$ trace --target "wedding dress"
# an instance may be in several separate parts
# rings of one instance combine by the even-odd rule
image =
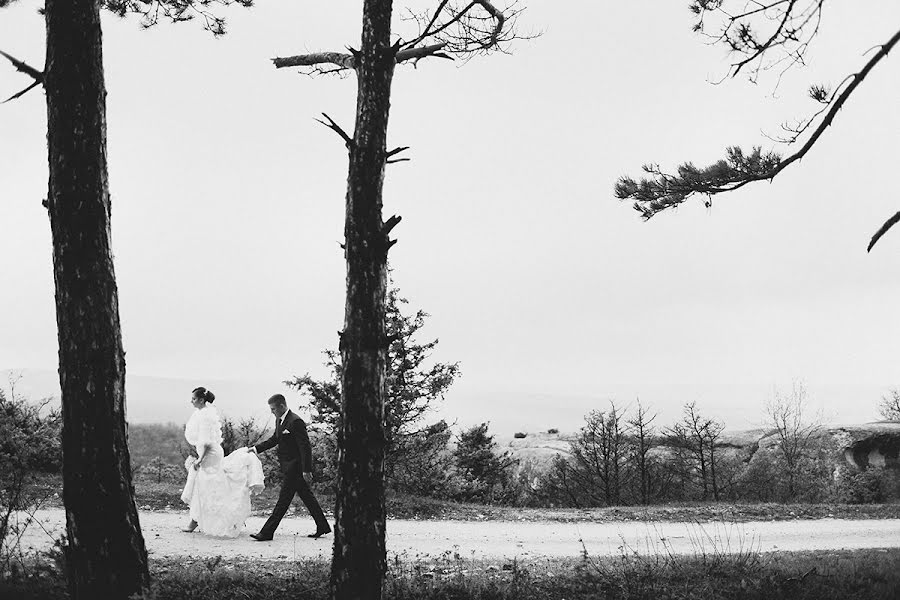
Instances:
[[[221,421],[215,408],[209,404],[195,410],[185,426],[185,439],[197,449],[198,456],[203,454],[204,445],[210,445],[198,471],[193,468],[197,458],[192,456],[186,458],[187,480],[180,499],[190,506],[190,518],[198,523],[200,532],[211,536],[237,537],[243,529],[245,521],[250,514],[250,494],[260,492],[264,487],[262,466],[258,457],[244,448],[225,456],[222,447]]]

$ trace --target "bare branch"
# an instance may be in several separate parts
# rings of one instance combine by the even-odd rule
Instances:
[[[398,147],[391,150],[387,152],[386,157],[391,157],[399,153],[408,149],[409,149],[408,145],[407,147]]]
[[[431,56],[453,60],[452,57],[440,51],[447,45],[444,41],[439,43],[428,46],[404,49],[397,52],[396,58],[396,62],[399,63],[409,60],[418,60],[425,57]]]
[[[410,148],[408,147],[397,147],[386,153],[386,164],[392,164],[402,162],[407,162],[411,160],[410,158],[390,158],[393,156]]]
[[[327,71],[328,73],[337,72],[349,69],[356,69],[356,58],[354,54],[335,52],[321,52],[287,57],[277,57],[272,59],[275,68],[300,67],[328,64],[335,65],[336,69]],[[398,51],[396,55],[396,62],[399,63],[410,60],[417,60],[430,56],[453,59],[440,51],[444,48],[445,43],[438,43],[427,46],[406,49]]]
[[[877,232],[873,236],[867,248],[867,252],[870,252],[879,239],[890,229],[897,223],[900,222],[900,212],[897,212],[881,226]]]
[[[44,73],[22,61],[21,61],[1,50],[0,54],[12,63],[16,70],[29,76],[35,81],[31,84],[21,91],[11,96],[1,103],[5,103],[18,98],[22,96],[33,88],[43,84],[44,77]]]
[[[392,230],[402,219],[400,216],[394,215],[385,222],[382,227],[382,234],[388,235]]]
[[[320,119],[315,119],[315,120],[336,132],[344,141],[348,149],[353,148],[353,141],[351,137],[324,112],[321,114],[328,120],[326,122]]]
[[[734,54],[743,56],[731,65],[730,74],[736,76],[748,67],[750,81],[756,81],[761,71],[784,65],[779,79],[792,67],[805,64],[805,56],[812,40],[818,33],[821,19],[824,0],[756,0],[750,2],[723,0],[693,0],[690,9],[699,17],[694,29],[709,39],[711,44],[723,44]],[[718,26],[718,32],[709,34],[704,31]],[[734,5],[741,7],[737,12],[729,9]],[[707,24],[708,17],[713,17],[713,24]]]
[[[21,61],[1,50],[0,49],[0,54],[11,62],[17,71],[21,72],[28,75],[37,82],[42,83],[44,76],[43,72],[29,65],[23,61]]]
[[[342,69],[355,69],[355,60],[353,55],[349,54],[334,52],[323,52],[287,57],[279,57],[271,59],[273,61],[275,68],[281,68],[301,66],[310,66],[320,64],[332,64]]]
[[[21,91],[11,96],[2,102],[0,104],[4,104],[20,97],[35,87],[42,83],[39,81],[34,81],[33,83]]]
[[[414,38],[402,44],[404,48],[412,48],[431,41],[444,43],[448,55],[466,58],[494,51],[504,51],[504,45],[513,40],[531,36],[522,36],[516,31],[515,22],[522,9],[518,8],[515,0],[501,10],[493,2],[486,0],[465,0],[461,2],[441,0],[433,11],[411,12],[406,20],[416,22],[419,27],[419,32]]]

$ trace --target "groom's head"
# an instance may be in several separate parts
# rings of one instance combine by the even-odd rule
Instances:
[[[282,394],[275,394],[268,399],[268,403],[270,410],[274,416],[279,417],[287,411],[287,402],[285,398]]]

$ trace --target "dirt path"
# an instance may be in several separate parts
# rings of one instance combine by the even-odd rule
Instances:
[[[872,520],[810,520],[703,524],[668,522],[647,523],[637,522],[600,523],[423,521],[389,520],[387,524],[387,545],[389,554],[424,559],[437,557],[446,552],[457,552],[466,559],[561,557],[577,557],[585,547],[591,555],[617,555],[623,546],[644,553],[671,551],[689,554],[719,550],[734,552],[755,549],[762,551],[785,551],[900,547],[900,519]],[[315,528],[312,520],[305,515],[289,516],[282,523],[272,542],[257,542],[244,535],[233,541],[180,532],[188,519],[186,512],[141,511],[140,519],[150,557],[241,557],[261,559],[330,558],[333,535],[315,541],[304,536]],[[22,540],[27,549],[50,549],[54,537],[64,533],[64,511],[46,510],[37,515],[42,527],[32,525]],[[255,516],[247,521],[247,534],[257,531],[265,519]]]

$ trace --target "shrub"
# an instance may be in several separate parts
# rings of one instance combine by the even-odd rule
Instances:
[[[458,488],[454,495],[457,500],[495,504],[507,503],[509,493],[512,489],[513,470],[517,463],[506,451],[500,454],[495,452],[496,443],[488,432],[488,423],[482,423],[464,431],[457,437],[457,445],[452,455],[456,473],[455,482]]]
[[[138,467],[133,467],[133,476],[138,480],[158,483],[169,482],[174,482],[183,483],[186,476],[186,472],[184,467],[180,465],[175,465],[168,462],[162,457],[158,456]]]
[[[527,437],[527,433],[521,432],[517,432],[514,434],[514,438],[518,439],[522,439]]]
[[[547,430],[548,435],[549,434],[558,434],[559,432],[560,431],[556,428],[551,428]]]
[[[19,540],[33,520],[31,516],[52,494],[52,488],[42,489],[34,483],[41,473],[58,473],[61,467],[61,417],[57,410],[45,411],[48,401],[35,404],[13,393],[9,400],[0,390],[0,582],[22,571],[25,565]],[[17,511],[25,512],[25,517],[15,515]]]
[[[838,478],[835,488],[836,501],[852,504],[861,504],[882,503],[896,495],[898,484],[898,474],[890,470],[878,468],[870,468],[859,472],[844,474]]]

